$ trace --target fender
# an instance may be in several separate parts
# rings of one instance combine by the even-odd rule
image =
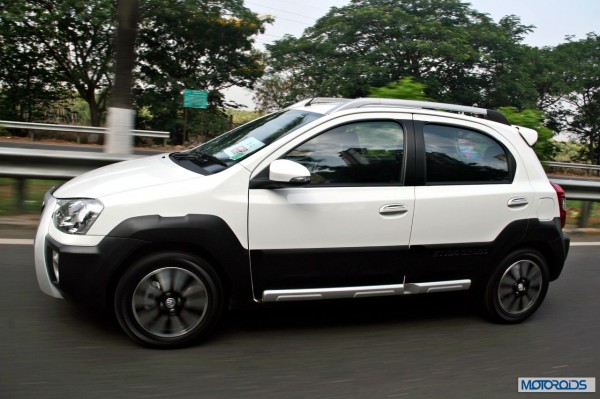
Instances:
[[[139,258],[149,253],[163,250],[186,251],[202,257],[213,265],[224,281],[223,282],[230,295],[230,305],[253,303],[248,251],[244,249],[229,226],[220,218],[210,215],[189,215],[181,217],[161,217],[157,215],[151,215],[127,219],[115,227],[97,246],[86,247],[61,244],[50,237],[46,237],[46,264],[50,266],[52,250],[59,255],[60,263],[60,283],[53,282],[64,297],[88,307],[103,310],[111,306],[111,300],[108,296],[123,271]]]
[[[192,214],[180,217],[163,217],[156,215],[152,215],[136,217],[125,220],[115,227],[107,236],[117,238],[124,238],[147,243],[135,252],[153,250],[159,246],[168,249],[187,249],[201,256],[205,257],[207,261],[211,262],[217,271],[225,275],[226,279],[223,283],[230,284],[231,303],[252,301],[252,292],[248,252],[241,244],[234,233],[224,220],[214,215]]]

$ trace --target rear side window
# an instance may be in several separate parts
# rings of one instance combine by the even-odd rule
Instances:
[[[339,126],[309,140],[287,154],[285,158],[299,163],[307,167],[311,173],[311,185],[399,185],[402,180],[402,169],[404,153],[404,129],[399,123],[390,121],[366,121]]]
[[[431,124],[425,124],[424,129],[424,136],[426,156],[426,178],[427,184],[469,184],[510,183],[512,179],[510,168],[510,155],[504,147],[494,139],[480,132],[460,127]]]

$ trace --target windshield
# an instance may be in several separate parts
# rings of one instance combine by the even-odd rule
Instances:
[[[203,168],[210,173],[215,173],[240,161],[249,155],[270,144],[300,127],[323,116],[317,113],[297,110],[288,110],[270,114],[241,126],[226,133],[189,151],[171,154],[171,158],[177,160],[185,159],[194,161],[198,164],[202,163]]]

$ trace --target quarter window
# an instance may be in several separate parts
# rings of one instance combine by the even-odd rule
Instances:
[[[502,145],[490,137],[480,132],[459,127],[430,124],[425,124],[424,129],[424,135],[426,155],[426,178],[428,184],[464,184],[487,183],[507,183],[511,182],[509,163],[509,154]]]
[[[343,125],[330,130],[304,143],[287,154],[285,158],[299,163],[307,167],[311,173],[311,185],[320,185],[331,184],[340,185],[369,184],[376,185],[399,184],[401,181],[404,152],[404,130],[399,123],[388,121],[368,121]]]

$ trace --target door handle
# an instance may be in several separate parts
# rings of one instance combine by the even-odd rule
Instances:
[[[515,207],[524,206],[528,204],[528,202],[527,198],[523,197],[514,197],[509,200],[507,205],[510,207]]]
[[[402,204],[388,204],[390,205],[385,205],[380,208],[379,210],[379,214],[388,216],[391,215],[403,214],[409,211],[406,205]]]

